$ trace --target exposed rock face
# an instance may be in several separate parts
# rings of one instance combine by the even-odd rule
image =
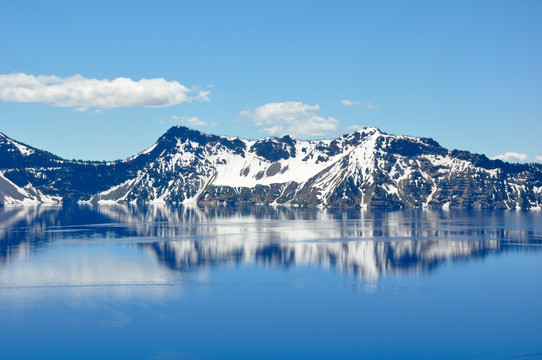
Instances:
[[[431,139],[386,134],[373,127],[368,127],[332,140],[305,141],[292,139],[288,136],[255,140],[209,135],[184,127],[172,127],[152,147],[129,159],[116,163],[66,161],[45,152],[29,147],[0,135],[0,202],[6,202],[2,196],[2,180],[38,195],[32,198],[39,202],[40,197],[65,201],[120,202],[148,202],[222,204],[254,203],[305,206],[402,208],[406,207],[455,208],[542,208],[542,166],[530,164],[513,164],[489,159],[485,156],[457,150],[449,151]]]

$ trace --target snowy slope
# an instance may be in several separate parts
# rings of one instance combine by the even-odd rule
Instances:
[[[146,162],[146,166],[138,170],[137,175],[93,197],[91,201],[106,202],[251,203],[284,204],[310,206],[413,207],[456,207],[541,208],[542,200],[540,169],[536,168],[523,171],[521,167],[489,160],[485,157],[463,152],[450,152],[431,139],[386,134],[371,126],[333,140],[305,141],[285,137],[254,140],[208,135],[182,127],[176,127],[169,130],[155,145],[129,161]]]
[[[18,186],[9,180],[0,171],[0,204],[21,205],[32,205],[42,203],[58,203],[62,200],[60,196],[51,196],[45,195],[40,191],[29,185],[23,188]]]
[[[2,133],[0,133],[0,148],[3,148],[6,152],[17,153],[23,156],[28,156],[34,154],[35,150],[23,144],[13,140],[8,137]]]

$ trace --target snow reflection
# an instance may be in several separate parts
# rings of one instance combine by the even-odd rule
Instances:
[[[459,259],[467,259],[518,248],[522,244],[540,245],[542,237],[542,215],[538,213],[441,211],[415,210],[389,212],[363,210],[313,210],[278,207],[233,208],[229,207],[204,208],[190,207],[101,205],[97,206],[79,206],[35,207],[6,207],[0,209],[0,288],[81,287],[117,287],[118,296],[128,296],[134,288],[174,286],[181,288],[196,281],[206,268],[217,265],[259,264],[278,267],[311,266],[336,269],[360,279],[374,281],[383,275],[429,272],[440,264]]]

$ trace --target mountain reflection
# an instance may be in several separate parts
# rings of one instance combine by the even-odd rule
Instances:
[[[375,279],[384,274],[429,270],[446,260],[481,256],[501,250],[497,240],[484,241],[423,241],[403,240],[399,242],[388,242],[369,240],[367,241],[333,242],[327,243],[305,243],[263,244],[255,242],[217,242],[171,241],[142,245],[153,250],[160,261],[172,269],[187,270],[215,263],[258,263],[288,267],[295,265],[317,265],[323,267],[331,267],[369,279]]]
[[[519,246],[524,245],[540,245],[542,241],[542,217],[540,213],[424,210],[388,211],[305,209],[266,206],[246,208],[220,207],[208,208],[190,207],[102,205],[69,206],[5,207],[0,209],[0,272],[20,260],[29,258],[52,247],[68,243],[83,246],[99,243],[113,245],[124,244],[157,260],[161,266],[178,275],[216,264],[235,264],[252,263],[286,267],[304,265],[334,268],[367,279],[376,279],[382,275],[429,271],[441,264],[452,260],[483,257],[491,253],[528,248],[538,250],[540,246]],[[132,262],[115,264],[115,258],[95,256],[87,262],[98,262],[78,271],[91,277],[99,269],[110,269],[93,280],[89,278],[84,282],[117,283],[119,274],[136,281],[163,283],[155,279],[165,276],[160,272],[148,277]],[[68,273],[77,266],[65,263],[58,271]],[[78,282],[67,275],[62,283]],[[39,278],[39,267],[35,267],[35,277]],[[98,264],[107,260],[107,267]]]

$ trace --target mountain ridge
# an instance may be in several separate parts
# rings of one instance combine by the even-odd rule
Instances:
[[[112,162],[68,161],[49,153],[18,142],[0,133],[0,203],[81,202],[138,202],[220,204],[265,204],[299,206],[407,208],[405,207],[536,209],[542,209],[542,166],[531,164],[516,164],[489,159],[484,155],[458,150],[447,150],[433,139],[387,134],[374,127],[367,127],[334,139],[312,140],[296,140],[289,136],[252,139],[208,134],[182,126],[175,126],[166,131],[153,145],[140,153],[125,160]]]

